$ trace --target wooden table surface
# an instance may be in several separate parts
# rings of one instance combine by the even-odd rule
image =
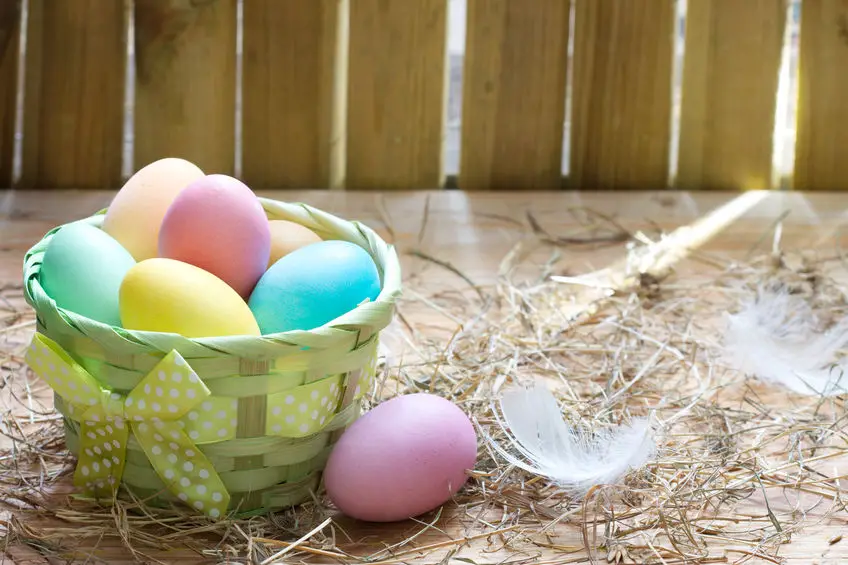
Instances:
[[[365,222],[399,247],[405,276],[417,275],[416,280],[434,288],[440,286],[462,288],[466,283],[444,269],[424,269],[421,260],[405,252],[418,248],[458,267],[478,285],[493,282],[503,256],[528,232],[527,213],[531,212],[541,226],[552,233],[565,233],[577,226],[574,210],[586,207],[612,217],[631,231],[661,227],[669,230],[690,222],[737,195],[725,193],[644,192],[470,193],[451,191],[397,193],[289,191],[259,193],[280,200],[305,202],[340,216]],[[848,195],[774,192],[704,247],[709,253],[728,258],[743,258],[784,214],[783,239],[784,249],[835,250],[848,215]],[[114,193],[95,191],[0,191],[0,288],[21,285],[22,256],[47,230],[61,223],[84,217],[108,205]],[[848,517],[844,511],[822,524],[810,515],[811,528],[798,532],[780,553],[787,563],[802,564],[848,563],[848,542],[830,543],[844,530]],[[483,537],[463,544],[462,551],[443,563],[577,563],[590,562],[579,551],[566,554],[553,549],[541,549],[533,556],[498,546],[498,540]],[[598,249],[564,248],[560,263],[573,274],[600,268],[624,256],[623,244]],[[389,545],[420,529],[420,525],[412,522],[392,525],[360,525],[344,523],[361,536]],[[460,527],[447,511],[438,531],[429,531],[415,541],[420,545],[476,535],[477,531]],[[582,547],[580,527],[566,521],[547,537],[549,544],[560,547]],[[48,563],[23,546],[14,546],[7,549],[6,559],[15,563]],[[198,555],[188,552],[181,555],[158,555],[162,562],[194,562]],[[677,271],[678,278],[705,268],[702,263],[686,260]],[[0,335],[0,353],[19,346]],[[433,554],[412,563],[438,563],[443,555]],[[118,563],[130,558],[117,551],[106,561]],[[727,562],[737,562],[742,555],[728,553]],[[12,511],[0,509],[0,519],[7,519]],[[752,559],[750,563],[774,561]],[[759,245],[768,248],[769,239]]]

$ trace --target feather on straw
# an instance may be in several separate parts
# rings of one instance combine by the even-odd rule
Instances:
[[[652,431],[646,419],[635,420],[630,426],[622,426],[617,429],[598,432],[591,437],[568,426],[552,393],[544,385],[536,384],[526,389],[514,389],[504,393],[500,402],[503,419],[495,412],[498,423],[506,435],[509,443],[524,459],[517,457],[489,437],[489,441],[500,456],[513,465],[534,474],[543,476],[575,495],[585,494],[591,487],[601,484],[613,484],[632,468],[639,468],[655,453],[655,446]]]
[[[802,298],[792,295],[784,288],[760,289],[755,298],[743,305],[739,312],[728,317],[723,348],[724,360],[733,368],[768,382],[779,384],[798,394],[831,396],[848,393],[848,379],[845,375],[848,364],[848,360],[836,361],[838,351],[848,344],[848,320],[843,320],[827,331],[822,332],[817,329],[819,322],[811,308]]]

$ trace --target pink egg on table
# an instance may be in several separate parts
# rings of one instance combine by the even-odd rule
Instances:
[[[448,501],[467,481],[467,471],[474,468],[477,454],[476,433],[470,420],[456,405],[437,395],[421,393],[397,397],[379,405],[354,422],[334,446],[324,471],[324,481],[328,496],[345,515],[361,520],[375,522],[397,521],[417,516],[434,509]]]
[[[166,212],[159,234],[159,256],[192,264],[213,274],[231,286],[246,300],[266,269],[270,254],[270,232],[268,221],[260,202],[251,189],[237,179],[225,175],[213,174],[199,179],[186,186],[176,197]]]

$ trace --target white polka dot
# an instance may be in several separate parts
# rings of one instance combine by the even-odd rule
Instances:
[[[325,396],[323,396],[321,400],[321,406],[326,406],[326,405],[328,402],[328,398]]]
[[[238,400],[236,399],[232,399],[231,402],[231,407],[233,410],[237,410],[238,406]]]
[[[194,466],[190,461],[188,461],[183,464],[183,470],[187,472],[191,472],[193,470]]]
[[[227,429],[222,428],[218,430],[217,435],[222,438],[226,436],[229,433]]]
[[[159,433],[155,433],[154,436],[155,441],[160,442],[164,441],[164,437],[160,434]]]
[[[101,455],[102,453],[102,451],[100,447],[96,446],[94,447],[94,451],[97,455]]]
[[[298,408],[301,413],[305,413],[308,409],[308,407],[306,403],[301,403]]]
[[[199,416],[197,412],[193,411],[188,413],[188,418],[193,421],[196,420]]]
[[[182,374],[178,372],[174,372],[172,375],[172,381],[177,383],[181,382],[182,378]]]
[[[163,396],[164,392],[162,388],[160,387],[156,387],[156,396],[161,397]]]
[[[310,395],[313,400],[317,399],[319,395],[319,393],[317,390],[313,390]]]
[[[105,430],[106,428],[106,432],[111,435],[114,431],[114,430],[111,425],[106,425]]]
[[[213,501],[218,502],[222,501],[223,497],[221,493],[219,492],[213,492],[211,496]]]
[[[113,456],[112,459],[112,460],[116,465],[120,464],[120,460],[117,456]]]
[[[190,481],[191,480],[186,477],[182,477],[180,480],[180,483],[182,487],[189,487],[191,483]]]
[[[180,435],[179,431],[173,430],[169,434],[172,439],[179,439]]]
[[[80,396],[78,395],[74,395],[73,397],[73,401],[78,404],[82,404],[82,400]]]
[[[164,473],[165,478],[171,480],[169,479],[173,479],[175,475],[174,471],[171,469],[166,469]]]
[[[98,435],[105,436],[106,434],[105,430],[102,428],[97,428],[97,430],[96,430]]]
[[[157,430],[161,430],[164,426],[164,424],[159,417],[154,417],[150,419],[154,422],[154,426]]]
[[[354,392],[354,396],[359,396],[361,392],[361,390],[360,385],[357,385]]]
[[[120,449],[121,445],[119,441],[117,440],[113,440],[112,443],[116,449]]]
[[[177,456],[173,453],[169,453],[171,454],[168,454],[167,459],[171,464],[176,464],[177,460]]]
[[[84,476],[88,476],[90,473],[90,471],[87,466],[82,466],[81,471]]]
[[[295,416],[290,414],[286,416],[285,421],[290,424],[294,422],[295,420]]]
[[[274,424],[271,429],[272,429],[272,432],[276,433],[280,433],[282,429],[282,426],[279,424]]]
[[[184,366],[186,365],[186,361],[184,359],[181,355],[174,355],[173,362],[178,366]],[[173,373],[176,374],[180,374],[178,373]]]
[[[93,406],[97,404],[98,400],[95,398],[91,398],[88,400],[88,404],[91,406]]]
[[[128,397],[125,401],[125,406],[130,407],[128,406],[132,406],[133,402],[133,401],[132,397]]]
[[[169,390],[169,393],[170,397],[174,398],[178,398],[179,396],[179,392],[177,389],[173,388]]]
[[[217,412],[216,417],[219,419],[224,419],[227,417],[227,413],[225,411],[221,410],[222,411]]]
[[[149,395],[151,391],[151,385],[148,383],[146,383],[143,389],[145,393]]]
[[[151,448],[152,453],[157,456],[160,455],[161,455],[162,451],[160,446],[156,445]]]
[[[308,424],[303,423],[305,424],[300,424],[299,429],[301,433],[305,433],[307,432],[309,428]]]
[[[61,366],[61,374],[64,375],[69,375],[69,371],[67,367],[63,366],[62,368]]]
[[[208,479],[210,475],[207,469],[201,469],[199,472],[199,476],[203,479]]]
[[[112,444],[107,442],[107,443],[104,444],[104,448],[108,451],[112,451],[113,447],[112,448]]]
[[[194,450],[190,449],[186,449],[185,452],[185,456],[190,458],[195,456],[196,454]]]
[[[237,419],[231,419],[230,421],[230,425],[235,428],[236,426],[237,428],[238,423]]]
[[[164,370],[160,370],[158,373],[158,376],[160,380],[165,380],[166,374]]]
[[[199,485],[196,487],[197,493],[204,496],[207,491],[207,487],[204,485]]]
[[[204,411],[211,411],[213,407],[211,402],[207,401],[205,401],[201,406]]]
[[[199,438],[200,434],[198,431],[194,430],[192,430],[189,434],[190,438],[195,440]]]
[[[186,396],[190,399],[194,399],[196,395],[195,390],[193,389],[189,389],[185,391]]]
[[[91,449],[86,447],[85,452],[89,457],[93,457],[93,453]]]
[[[86,433],[86,436],[91,439],[96,439],[96,435],[94,432],[90,431]]]
[[[160,403],[154,402],[152,404],[152,410],[155,412],[160,412],[161,410],[161,405],[159,404]]]
[[[286,404],[293,404],[295,400],[294,396],[290,395],[288,395],[285,399]]]
[[[110,468],[112,464],[110,460],[106,459],[103,459],[103,463],[106,468]]]
[[[115,427],[118,429],[123,429],[124,427],[124,420],[121,418],[116,418],[114,421]]]
[[[95,461],[95,462],[92,463],[92,468],[94,471],[95,472],[99,472],[100,468],[100,467],[99,463]]]
[[[73,381],[69,381],[68,385],[71,390],[75,390],[79,387],[77,387],[77,383]]]
[[[94,422],[100,422],[100,418],[98,414],[94,414],[92,415],[91,416],[91,420]],[[88,424],[91,425],[93,424]]]
[[[144,410],[146,406],[145,400],[144,399],[140,399],[137,405],[140,410]]]
[[[313,410],[313,411],[311,414],[311,419],[313,420],[317,420],[318,416],[318,412],[317,410]]]
[[[325,425],[324,424],[326,420],[326,417],[324,416],[322,416],[319,421],[321,425]]]
[[[272,414],[275,416],[277,416],[281,414],[282,410],[283,409],[279,406],[274,406],[272,410]]]
[[[209,513],[210,517],[214,518],[218,518],[220,515],[220,511],[216,508],[214,508],[209,511]]]
[[[169,404],[168,407],[168,411],[171,413],[177,413],[178,411],[178,406],[173,404]]]
[[[176,451],[179,449],[179,445],[177,443],[171,442],[170,444],[169,442],[169,447],[171,450]]]
[[[193,383],[197,383],[198,381],[198,377],[196,373],[192,371],[189,375],[188,380],[189,378],[189,382]]]
[[[203,422],[203,428],[206,429],[211,429],[213,425],[212,422],[207,420]]]
[[[188,498],[188,495],[185,493],[179,493],[178,496],[179,499],[185,502]]]
[[[204,505],[202,501],[195,501],[193,506],[199,510],[202,510],[204,507]]]

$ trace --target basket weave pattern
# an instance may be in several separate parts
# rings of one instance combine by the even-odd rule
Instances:
[[[25,295],[37,315],[37,332],[53,340],[105,390],[127,395],[171,351],[177,350],[212,394],[178,422],[214,467],[230,495],[229,509],[239,512],[262,512],[294,505],[309,499],[317,488],[329,451],[344,429],[359,416],[362,397],[370,390],[376,367],[379,332],[390,323],[401,287],[400,268],[395,250],[364,224],[344,220],[304,204],[291,204],[260,198],[268,218],[288,220],[304,225],[324,239],[346,240],[362,247],[372,255],[381,276],[382,290],[376,301],[365,303],[322,327],[307,331],[292,331],[261,336],[236,336],[190,339],[175,334],[135,331],[106,325],[58,308],[37,280],[42,258],[52,236],[60,227],[54,228],[26,254],[24,265]],[[121,484],[154,505],[177,501],[131,433],[128,440]],[[79,456],[81,426],[72,402],[54,391],[56,409],[63,414],[68,449]],[[100,228],[105,209],[82,221]]]

